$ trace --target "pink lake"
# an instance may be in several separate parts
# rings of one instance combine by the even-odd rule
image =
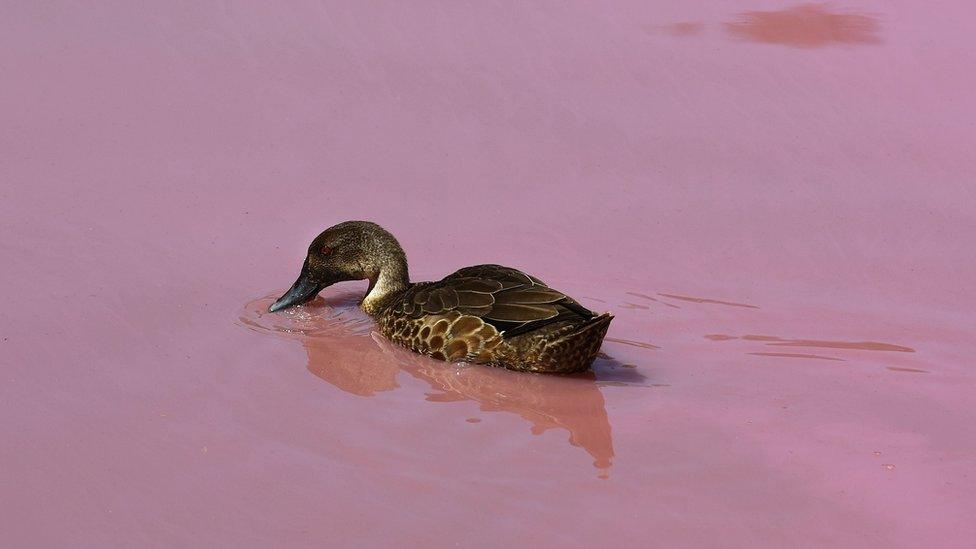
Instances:
[[[21,2],[8,5],[0,22],[0,280],[5,307],[0,323],[0,534],[8,547],[971,547],[976,536],[976,370],[976,112],[976,14],[970,2],[865,1],[824,4],[696,1],[647,3],[244,3]],[[390,346],[355,305],[366,284],[348,283],[323,291],[322,299],[286,314],[264,315],[269,297],[293,282],[311,237],[345,219],[374,219],[396,234],[409,255],[413,280],[437,279],[465,265],[495,262],[523,268],[595,309],[617,314],[592,373],[573,377],[542,376],[436,362]]]

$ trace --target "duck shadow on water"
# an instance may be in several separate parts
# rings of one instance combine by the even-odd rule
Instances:
[[[398,377],[403,373],[428,385],[431,391],[423,393],[423,400],[438,403],[472,401],[484,412],[505,412],[515,414],[530,424],[530,433],[540,435],[551,429],[563,429],[569,433],[568,443],[584,450],[594,459],[593,464],[606,477],[614,456],[611,426],[600,385],[644,386],[644,376],[630,365],[624,365],[604,354],[595,362],[593,371],[572,375],[551,375],[516,372],[484,366],[446,363],[413,353],[390,342],[374,330],[374,324],[357,308],[358,294],[329,295],[329,307],[320,298],[296,311],[289,320],[287,315],[263,313],[275,296],[258,299],[247,305],[240,319],[245,326],[260,331],[277,333],[300,341],[308,356],[307,369],[318,378],[345,392],[362,397],[371,397],[383,392],[401,389]]]

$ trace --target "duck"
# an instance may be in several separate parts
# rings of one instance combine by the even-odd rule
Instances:
[[[391,342],[441,361],[474,363],[525,372],[571,374],[587,370],[596,358],[613,317],[609,312],[595,313],[562,292],[515,268],[492,264],[464,267],[438,281],[410,282],[406,255],[401,245],[389,231],[371,221],[346,221],[326,229],[311,242],[298,278],[290,288],[268,307],[270,314],[311,301],[325,288],[343,281],[368,280],[369,285],[359,307],[377,323],[380,333]]]

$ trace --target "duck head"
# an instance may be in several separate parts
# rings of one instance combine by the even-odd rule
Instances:
[[[269,312],[275,312],[310,301],[323,289],[338,282],[353,280],[370,280],[369,290],[363,304],[369,313],[369,305],[376,303],[388,295],[405,290],[409,284],[406,258],[401,246],[390,233],[375,223],[364,221],[348,221],[329,228],[316,237],[311,243],[299,277],[289,290],[269,307]]]

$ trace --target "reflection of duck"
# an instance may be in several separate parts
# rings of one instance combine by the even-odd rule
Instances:
[[[370,280],[369,290],[362,303],[363,310],[377,321],[380,331],[393,342],[441,360],[472,362],[536,372],[572,373],[586,370],[593,361],[613,317],[608,313],[598,315],[537,279],[512,268],[495,265],[482,265],[464,268],[436,282],[410,283],[404,251],[391,234],[374,223],[352,220],[329,228],[312,241],[299,278],[269,309],[270,313],[312,300],[323,288],[344,280]]]
[[[378,333],[369,334],[357,329],[335,329],[302,339],[308,358],[308,371],[341,390],[360,396],[372,396],[376,393],[398,389],[397,375],[401,370],[426,383],[438,393],[426,395],[426,400],[436,402],[475,401],[484,412],[513,412],[532,424],[531,432],[538,435],[552,428],[562,428],[568,430],[570,444],[584,448],[594,459],[594,465],[599,468],[609,468],[614,454],[610,426],[603,396],[596,384],[592,373],[569,376],[526,375],[495,368],[461,367],[434,361],[408,352],[391,344]]]

